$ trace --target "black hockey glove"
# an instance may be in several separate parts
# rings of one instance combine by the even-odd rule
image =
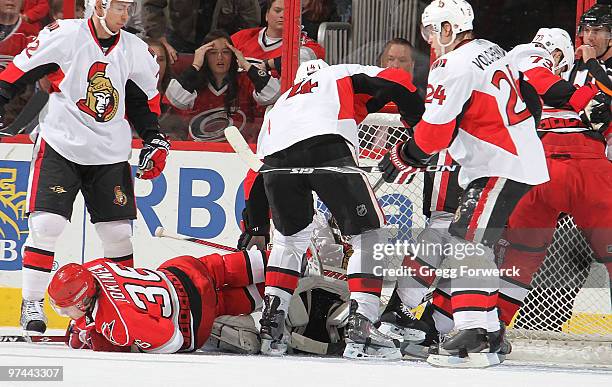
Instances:
[[[237,248],[241,250],[247,250],[255,245],[258,249],[263,250],[267,249],[267,247],[270,241],[270,229],[269,224],[266,226],[257,226],[250,223],[247,208],[245,208],[242,213],[243,220],[241,222],[241,228],[243,231],[238,240]]]
[[[612,114],[611,111],[611,104],[612,98],[606,94],[599,92],[590,102],[585,109],[585,112],[588,118],[590,125],[593,129],[598,131],[602,128],[605,130],[610,124]]]
[[[158,132],[143,141],[143,147],[139,156],[139,163],[137,177],[143,179],[153,179],[159,176],[165,167],[166,162],[166,158],[169,152],[170,147],[170,143],[163,134]]]
[[[419,172],[425,168],[425,165],[407,159],[404,154],[404,149],[408,144],[407,142],[403,142],[396,145],[385,154],[379,163],[378,166],[382,172],[382,176],[385,181],[389,183],[402,184],[407,184],[411,182],[413,175]]]

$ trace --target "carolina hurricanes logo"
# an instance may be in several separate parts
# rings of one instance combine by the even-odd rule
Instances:
[[[119,94],[112,84],[110,78],[106,76],[106,68],[109,63],[95,62],[90,68],[88,74],[88,83],[86,97],[80,100],[76,103],[78,108],[85,113],[93,117],[98,122],[107,122],[113,119],[118,109]]]
[[[101,326],[101,332],[103,336],[107,338],[110,342],[114,344],[119,345],[115,340],[113,336],[113,332],[115,323],[115,320],[110,321],[112,322],[106,323],[108,322],[103,322]]]
[[[224,108],[215,108],[201,113],[192,118],[189,124],[189,132],[192,138],[196,141],[224,141],[224,129],[231,125],[236,126],[239,130],[243,130],[247,120],[246,115],[242,110],[236,110],[229,118]]]

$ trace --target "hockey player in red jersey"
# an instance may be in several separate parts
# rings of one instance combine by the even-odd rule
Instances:
[[[553,75],[549,70],[539,67],[524,72],[543,99],[544,105],[538,133],[544,146],[550,177],[550,181],[535,187],[518,203],[509,219],[504,242],[503,268],[517,267],[521,270],[518,278],[502,277],[498,302],[501,318],[508,325],[529,292],[531,279],[542,263],[553,236],[559,215],[563,213],[572,215],[576,224],[590,243],[597,260],[607,266],[608,271],[612,276],[612,255],[610,249],[612,238],[612,165],[605,155],[605,138],[609,133],[608,125],[600,126],[599,130],[581,120],[579,113],[597,93],[611,98],[604,90],[612,90],[612,81],[596,59],[596,50],[590,47],[580,49],[583,62],[600,88],[591,83],[577,88]],[[557,28],[541,28],[532,43],[548,50],[543,54],[533,53],[523,60],[530,64],[537,60],[548,61],[556,75],[566,75],[572,65],[574,53],[569,33]],[[550,107],[551,102],[557,102],[567,100],[567,107],[560,109]],[[520,45],[512,51],[521,49]]]
[[[36,40],[27,46],[0,75],[0,124],[3,116],[3,106],[28,84],[46,75],[51,83],[48,111],[40,121],[31,168],[26,202],[29,230],[23,256],[23,298],[21,324],[26,331],[45,332],[46,318],[42,309],[44,293],[52,267],[56,242],[71,217],[73,203],[78,192],[82,192],[92,221],[102,242],[105,256],[127,265],[132,265],[131,221],[136,218],[136,207],[131,168],[128,161],[132,151],[131,123],[143,141],[139,162],[139,178],[150,179],[157,177],[164,168],[170,144],[160,132],[158,121],[160,97],[156,87],[159,67],[144,42],[134,35],[121,30],[135,7],[132,0],[89,0],[91,18],[84,20],[59,20],[42,29]]]
[[[473,14],[472,7],[464,0],[434,0],[424,11],[422,17],[422,35],[430,44],[438,57],[430,68],[425,113],[414,129],[414,137],[390,150],[380,163],[386,181],[400,183],[407,181],[412,175],[425,167],[431,156],[447,148],[452,158],[460,164],[459,183],[464,190],[457,212],[449,227],[454,254],[448,263],[457,270],[451,284],[453,315],[456,333],[442,343],[440,350],[442,355],[463,356],[458,362],[466,361],[465,354],[486,352],[477,357],[484,365],[497,364],[502,360],[497,355],[503,332],[500,326],[496,310],[498,278],[493,272],[487,276],[487,270],[496,269],[492,247],[498,240],[512,208],[532,186],[548,180],[544,152],[534,130],[535,122],[530,109],[518,88],[519,71],[499,46],[486,40],[474,38],[472,31]],[[432,354],[430,361],[443,366],[455,362],[447,356]]]
[[[261,304],[266,256],[262,251],[253,250],[222,255],[212,254],[197,258],[190,256],[179,256],[166,261],[155,270],[128,267],[107,259],[98,259],[82,265],[71,263],[60,268],[53,277],[48,288],[50,303],[57,312],[74,320],[67,333],[67,344],[73,348],[88,348],[98,351],[140,351],[150,353],[169,353],[194,351],[202,347],[210,335],[214,319],[220,315],[234,315],[250,313]]]

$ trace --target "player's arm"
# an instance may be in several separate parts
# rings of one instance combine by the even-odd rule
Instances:
[[[600,92],[608,95],[612,95],[612,82],[596,59],[590,59],[586,65],[595,80],[595,84],[590,83],[580,87],[576,87],[569,82],[554,74],[549,67],[545,65],[547,59],[535,55],[531,55],[528,60],[535,64],[543,64],[524,70],[525,79],[536,91],[541,97],[545,104],[552,107],[561,107],[568,106],[577,112],[582,111],[593,98]]]
[[[356,73],[351,76],[352,86],[355,94],[359,99],[359,95],[367,96],[366,108],[369,113],[377,112],[389,102],[393,102],[398,106],[399,112],[404,123],[407,127],[412,127],[420,120],[425,108],[422,100],[418,93],[416,88],[412,83],[412,76],[407,72],[399,69],[387,68],[374,75],[366,73]]]
[[[139,157],[139,177],[145,179],[152,179],[160,175],[165,166],[166,160],[170,147],[170,143],[160,131],[158,117],[160,113],[160,95],[157,89],[157,81],[159,74],[159,67],[153,55],[148,51],[146,43],[140,41],[139,50],[134,50],[132,70],[125,87],[125,97],[126,115],[143,142],[143,147]]]
[[[237,248],[249,250],[253,245],[257,245],[259,249],[265,249],[270,239],[270,209],[268,199],[265,192],[262,174],[249,170],[244,182],[245,202],[245,208],[242,213],[243,220],[241,225],[242,233],[239,238]]]
[[[54,23],[41,30],[39,36],[32,42],[19,54],[14,59],[0,75],[0,122],[2,121],[3,111],[3,106],[24,89],[27,85],[35,82],[44,76],[60,69],[59,64],[67,54],[67,47],[62,36],[61,25],[57,23]]]
[[[425,111],[422,118],[414,128],[413,135],[408,141],[396,145],[385,154],[379,165],[383,173],[383,177],[387,182],[406,183],[410,181],[410,176],[426,167],[432,156],[450,145],[457,133],[458,121],[464,107],[471,95],[470,87],[472,74],[470,71],[462,71],[458,68],[452,72],[448,70],[448,66],[434,62],[428,81],[427,95],[425,101]]]

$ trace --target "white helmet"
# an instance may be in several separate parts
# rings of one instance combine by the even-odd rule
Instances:
[[[298,69],[297,68],[294,84],[302,81],[319,70],[330,66],[327,63],[321,59],[317,59],[315,60],[311,60],[301,63]]]
[[[86,0],[85,5],[85,18],[87,19],[93,16],[98,18],[103,28],[109,35],[115,35],[119,32],[113,32],[107,27],[105,19],[108,11],[111,6],[112,0],[101,0],[101,4],[103,13],[102,16],[97,15],[95,11],[97,0]],[[131,5],[128,11],[129,16],[132,17],[135,12],[136,5],[134,0],[117,0],[117,2],[130,3]]]
[[[566,66],[568,66],[566,72],[569,71],[574,61],[574,49],[570,35],[564,30],[560,28],[540,28],[531,42],[543,47],[546,51],[552,55],[555,50],[557,49],[561,51],[563,56],[557,65],[554,67],[553,71],[556,72]]]
[[[455,39],[456,35],[462,32],[472,30],[474,15],[471,5],[466,0],[433,0],[425,9],[421,17],[421,32],[424,39],[428,42],[431,32],[434,32],[436,38],[443,48],[449,46]],[[448,22],[451,26],[453,34],[451,41],[444,46],[440,42],[440,35],[443,22]]]

